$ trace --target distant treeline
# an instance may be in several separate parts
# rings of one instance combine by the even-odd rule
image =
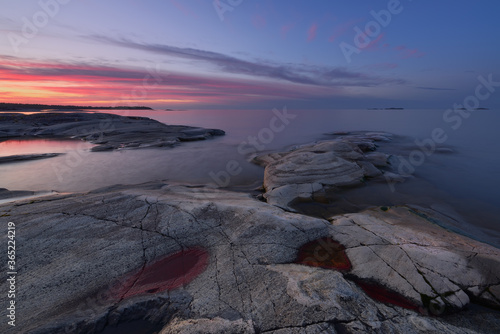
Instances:
[[[37,110],[50,109],[73,110],[78,109],[90,109],[94,110],[98,109],[109,110],[125,109],[132,110],[152,110],[152,108],[144,106],[122,106],[106,107],[84,106],[62,105],[55,105],[33,104],[11,103],[0,103],[0,110],[12,110],[35,109]]]

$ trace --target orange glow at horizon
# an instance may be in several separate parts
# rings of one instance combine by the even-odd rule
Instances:
[[[92,106],[161,104],[180,105],[188,103],[201,103],[200,99],[189,96],[183,96],[183,90],[176,91],[175,87],[161,87],[151,79],[151,75],[131,69],[121,69],[106,67],[41,63],[37,63],[30,61],[20,62],[0,58],[0,102],[11,103],[33,103],[63,105],[94,105]]]
[[[159,78],[159,73],[153,74],[145,70],[84,65],[72,65],[15,61],[0,58],[0,102],[11,103],[32,103],[61,105],[124,106],[136,105],[157,107],[162,106],[190,106],[216,104],[239,104],[256,100],[270,100],[278,98],[296,99],[298,92],[313,95],[326,91],[321,87],[311,87],[265,82],[199,76],[168,73]]]

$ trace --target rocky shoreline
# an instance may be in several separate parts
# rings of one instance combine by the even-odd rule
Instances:
[[[38,154],[18,155],[14,155],[10,156],[0,157],[0,164],[5,163],[9,163],[26,161],[44,159],[55,157],[61,155],[61,153],[47,153],[43,154]]]
[[[380,152],[376,152],[376,143],[382,141],[391,141],[392,134],[385,133],[360,133],[346,134],[337,139],[324,141],[317,143],[300,146],[287,152],[279,152],[261,155],[252,160],[265,168],[264,183],[265,192],[264,196],[268,203],[275,205],[289,211],[298,212],[293,206],[294,202],[303,201],[326,201],[327,192],[336,191],[343,187],[359,186],[367,179],[380,179],[384,181],[388,180],[392,182],[404,182],[405,176],[397,174],[391,167],[390,155]]]
[[[55,195],[0,205],[0,218],[16,223],[18,260],[17,329],[27,333],[133,333],[130,328],[142,328],[145,333],[366,333],[490,333],[500,328],[500,249],[446,230],[446,217],[430,209],[413,205],[372,207],[360,212],[317,218],[298,213],[296,202],[328,202],[328,193],[365,182],[400,178],[391,167],[390,157],[376,151],[376,142],[390,140],[390,134],[358,133],[299,147],[291,151],[260,156],[254,160],[265,166],[264,193],[260,200],[252,195],[204,186],[178,185],[159,182],[133,186],[115,186],[80,194]]]
[[[184,141],[204,140],[212,137],[225,135],[224,131],[216,129],[207,129],[178,125],[167,125],[147,117],[129,116],[101,113],[37,113],[33,114],[5,113],[0,113],[0,140],[37,138],[42,139],[79,139],[88,141],[97,145],[92,148],[92,151],[104,151],[122,149],[157,148],[174,146]]]

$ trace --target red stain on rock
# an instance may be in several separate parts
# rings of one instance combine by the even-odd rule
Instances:
[[[302,246],[299,250],[295,263],[327,269],[333,269],[345,272],[349,271],[352,267],[345,251],[345,247],[338,242],[328,237],[324,237],[310,242]],[[354,282],[363,289],[368,296],[375,300],[385,303],[396,305],[405,308],[418,311],[419,307],[403,296],[377,283],[369,282],[354,278]]]
[[[134,275],[125,283],[121,293],[122,298],[125,298],[140,294],[161,292],[162,291],[175,289],[189,283],[206,269],[209,256],[207,251],[201,248],[192,248],[175,253],[146,266],[138,273]]]
[[[302,246],[299,250],[295,263],[302,264],[314,267],[319,267],[327,269],[334,269],[342,271],[347,271],[351,269],[351,264],[345,252],[345,247],[338,242],[328,237],[324,237],[310,242]]]
[[[357,279],[354,279],[355,283],[370,297],[375,300],[385,303],[390,304],[417,311],[419,310],[419,307],[412,302],[401,295],[395,292],[390,290],[383,286],[377,283],[372,282],[368,282]]]

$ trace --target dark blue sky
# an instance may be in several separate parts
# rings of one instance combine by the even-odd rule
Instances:
[[[5,101],[23,100],[35,102],[109,105],[118,101],[161,107],[206,108],[266,108],[284,103],[299,108],[356,108],[398,106],[410,108],[446,108],[475,94],[479,76],[500,83],[500,28],[497,9],[500,5],[492,0],[477,2],[461,0],[320,1],[276,0],[152,0],[148,1],[43,0],[33,1],[1,2],[0,45],[0,93]],[[494,92],[481,101],[481,107],[500,108],[500,93]]]

